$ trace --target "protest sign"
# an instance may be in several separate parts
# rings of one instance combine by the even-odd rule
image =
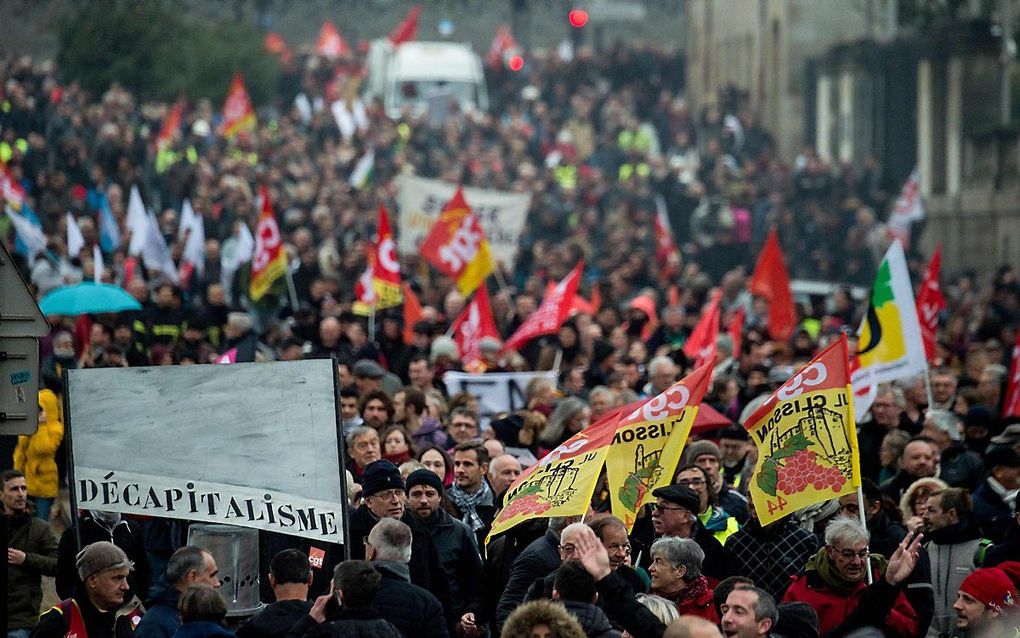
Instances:
[[[525,391],[526,387],[534,378],[543,377],[556,384],[556,373],[552,371],[473,374],[450,371],[443,374],[443,381],[451,395],[461,392],[468,392],[478,397],[482,422],[486,425],[493,415],[503,412],[512,412],[526,408]]]
[[[337,543],[344,541],[343,470],[338,442],[334,371],[329,360],[205,366],[69,370],[66,419],[72,451],[73,494],[77,507],[248,527]]]

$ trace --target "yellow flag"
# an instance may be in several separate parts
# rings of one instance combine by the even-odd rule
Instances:
[[[573,436],[524,472],[508,489],[504,507],[495,518],[485,543],[490,542],[494,537],[522,522],[533,518],[583,515],[587,512],[620,416],[619,414],[593,425]]]
[[[711,376],[711,365],[705,364],[661,394],[649,400],[628,415],[622,416],[606,460],[608,483],[613,514],[624,522],[629,532],[641,508],[653,499],[651,494],[654,489],[670,484]]]
[[[758,449],[758,458],[749,492],[761,524],[766,525],[805,507],[854,492],[860,485],[860,461],[853,412],[853,393],[849,383],[848,353],[845,336],[825,349],[781,387],[744,423]]]

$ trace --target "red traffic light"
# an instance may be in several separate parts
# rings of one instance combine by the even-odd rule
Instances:
[[[515,72],[519,71],[523,68],[524,64],[524,60],[522,56],[518,54],[515,54],[510,57],[507,62],[507,65],[510,70]]]
[[[589,19],[589,15],[587,11],[580,9],[572,9],[568,15],[568,19],[571,26],[575,28],[580,28],[585,26]]]

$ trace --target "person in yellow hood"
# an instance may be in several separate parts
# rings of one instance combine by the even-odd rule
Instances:
[[[14,454],[14,467],[25,474],[28,494],[35,506],[35,515],[43,520],[48,521],[52,504],[58,492],[58,472],[55,456],[64,434],[64,429],[60,416],[58,399],[54,392],[44,388],[39,393],[39,427],[35,434],[28,436],[20,436]]]

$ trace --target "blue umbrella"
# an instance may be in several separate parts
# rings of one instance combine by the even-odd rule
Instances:
[[[84,282],[79,284],[57,288],[42,298],[39,305],[44,315],[71,315],[113,313],[130,310],[142,310],[140,303],[122,288],[109,284],[97,284],[93,282]]]

